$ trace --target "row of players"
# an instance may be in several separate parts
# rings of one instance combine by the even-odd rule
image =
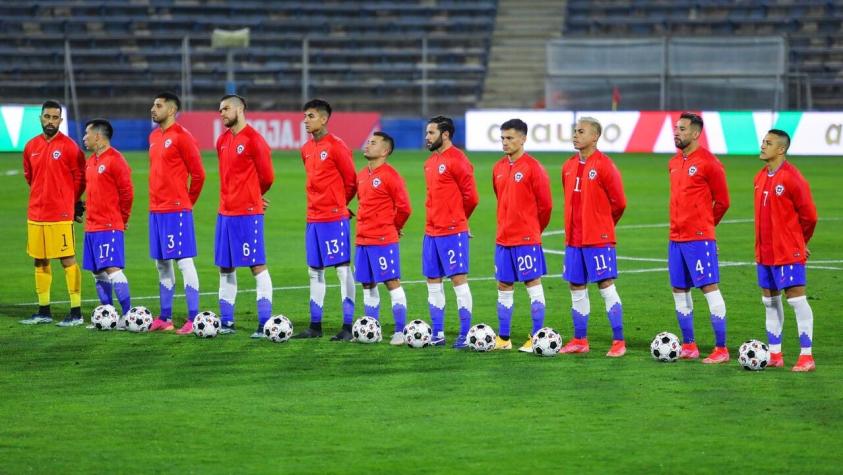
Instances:
[[[333,340],[350,340],[355,308],[355,282],[362,283],[365,315],[379,317],[379,282],[388,288],[396,331],[389,343],[401,346],[408,304],[401,283],[399,238],[412,210],[404,181],[387,161],[395,144],[385,132],[374,132],[363,148],[368,165],[356,173],[351,151],[341,139],[327,131],[332,107],[318,98],[303,105],[305,129],[312,137],[300,150],[307,177],[306,256],[310,280],[310,326],[296,338],[321,338],[326,268],[334,267],[339,280],[343,325]],[[22,324],[50,323],[50,258],[62,260],[71,300],[71,312],[58,326],[82,325],[79,268],[75,260],[72,220],[80,221],[86,206],[83,268],[93,272],[99,301],[110,305],[113,291],[125,314],[132,305],[124,267],[123,233],[127,229],[134,193],[127,162],[110,144],[114,129],[105,118],[87,122],[83,144],[93,154],[87,159],[71,139],[57,131],[62,119],[60,104],[48,100],[41,109],[42,134],[28,142],[24,151],[24,174],[31,188],[28,215],[28,252],[34,259],[39,311]],[[700,288],[708,304],[715,340],[714,350],[702,363],[723,363],[731,359],[726,345],[726,305],[718,287],[719,273],[715,228],[730,206],[723,164],[698,141],[704,127],[701,116],[684,112],[675,124],[674,139],[678,152],[669,162],[670,196],[669,270],[677,317],[683,339],[681,359],[700,358],[694,335],[692,287]],[[591,310],[586,284],[597,283],[614,337],[607,357],[624,356],[623,307],[614,282],[617,276],[615,227],[627,207],[621,176],[613,161],[595,147],[603,129],[597,120],[582,116],[575,125],[573,144],[577,151],[562,167],[566,250],[563,276],[570,284],[574,336],[561,350],[562,354],[590,352],[586,331]],[[805,295],[807,245],[818,219],[807,182],[786,157],[791,138],[784,131],[772,129],[762,139],[760,158],[766,163],[755,179],[756,258],[773,366],[782,366],[781,337],[784,315],[781,293],[795,310],[801,348],[795,371],[814,370],[811,350],[813,314]],[[223,333],[235,333],[236,267],[249,267],[256,281],[258,328],[252,337],[261,338],[263,324],[272,316],[272,284],[265,260],[264,214],[270,203],[263,197],[273,184],[274,172],[267,141],[245,121],[246,99],[228,94],[220,100],[219,112],[226,130],[216,142],[220,176],[220,200],[215,237],[215,263],[220,270],[219,305]],[[199,283],[195,267],[196,243],[191,210],[202,190],[205,174],[195,139],[175,120],[181,104],[177,96],[167,92],[156,95],[150,114],[159,127],[149,135],[149,249],[159,272],[160,310],[151,331],[171,331],[176,264],[183,276],[189,318],[176,333],[190,334],[199,308]],[[493,167],[493,188],[498,201],[495,272],[498,283],[498,350],[509,350],[515,282],[523,282],[529,295],[533,334],[545,324],[545,298],[541,279],[546,273],[541,237],[551,217],[552,199],[547,171],[524,149],[528,126],[518,118],[500,125],[503,156]],[[473,167],[465,154],[451,143],[455,133],[452,119],[437,115],[426,124],[426,146],[432,153],[424,165],[427,190],[422,272],[426,276],[434,345],[444,345],[445,277],[452,280],[460,326],[454,348],[465,348],[465,336],[471,325],[472,295],[469,286],[469,219],[478,203]],[[356,195],[358,202],[354,269],[352,273],[349,219],[355,216],[347,206]],[[532,352],[530,338],[519,350]]]

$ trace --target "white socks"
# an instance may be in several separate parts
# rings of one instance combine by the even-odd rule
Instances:
[[[726,307],[725,302],[720,291],[719,290],[715,290],[704,295],[708,303],[711,315],[721,319],[725,319],[726,315]]]
[[[571,290],[572,304],[572,308],[578,313],[583,316],[587,317],[590,313],[590,302],[588,292],[586,288],[581,290]]]
[[[316,304],[320,308],[324,307],[324,300],[326,292],[325,274],[324,269],[317,269],[308,267],[308,270],[310,286],[310,300]]]
[[[673,295],[675,303],[675,308],[677,312],[685,316],[691,315],[693,308],[693,301],[690,292],[674,292]]]
[[[219,296],[219,300],[227,302],[233,306],[235,302],[237,293],[237,281],[236,272],[226,273],[220,273]]]
[[[428,303],[433,306],[441,310],[445,308],[446,304],[446,300],[443,289],[443,283],[427,283],[428,293]]]
[[[812,355],[813,313],[806,296],[801,296],[787,299],[788,303],[795,311],[801,349],[801,355]]]
[[[781,295],[766,297],[762,296],[762,302],[765,308],[765,324],[768,335],[769,345],[771,353],[781,353],[781,337],[783,329],[784,318]]]
[[[172,260],[156,260],[156,266],[159,276],[159,283],[168,290],[172,291],[175,284],[175,272]]]
[[[354,302],[355,300],[355,281],[350,266],[337,266],[336,271],[340,286],[341,298],[343,302],[347,298]]]
[[[473,310],[473,298],[468,283],[466,283],[461,285],[453,287],[456,296],[457,309],[466,309],[470,314]]]

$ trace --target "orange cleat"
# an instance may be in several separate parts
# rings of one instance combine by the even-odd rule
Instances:
[[[587,338],[577,339],[578,338],[573,338],[559,350],[559,353],[567,354],[568,353],[587,353],[590,351],[589,344]]]
[[[797,372],[809,372],[815,370],[815,363],[812,355],[800,355],[795,366],[792,369],[792,371]]]
[[[612,346],[609,351],[606,355],[608,357],[621,357],[625,355],[626,351],[626,346],[624,340],[613,340]]]
[[[699,359],[699,351],[697,346],[695,342],[690,343],[683,343],[681,351],[679,358],[682,359]]]
[[[725,363],[730,360],[730,356],[726,347],[715,347],[714,351],[707,357],[701,362],[704,364],[716,364]]]
[[[783,355],[780,351],[779,353],[770,353],[770,358],[766,368],[777,367],[784,367]]]

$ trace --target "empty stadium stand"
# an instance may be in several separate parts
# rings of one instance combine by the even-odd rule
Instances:
[[[0,7],[0,102],[36,102],[47,97],[65,97],[65,40],[70,42],[81,116],[90,116],[107,112],[110,117],[136,117],[147,113],[152,93],[165,89],[180,92],[183,37],[190,37],[193,109],[215,109],[225,88],[226,52],[209,46],[212,29],[235,29],[247,27],[251,29],[251,46],[237,52],[234,67],[239,93],[248,97],[254,109],[297,110],[301,104],[302,38],[309,37],[310,96],[325,97],[342,110],[377,110],[394,115],[422,113],[422,37],[427,37],[429,110],[446,113],[461,113],[478,102],[482,90],[497,5],[496,0],[340,1],[329,2],[217,0],[203,3],[195,0],[80,0],[13,2],[3,0]]]
[[[692,36],[699,35],[728,37],[734,35],[784,35],[789,47],[789,107],[822,110],[841,109],[843,105],[843,2],[836,0],[631,0],[568,0],[563,35],[568,37],[647,37],[671,35]]]

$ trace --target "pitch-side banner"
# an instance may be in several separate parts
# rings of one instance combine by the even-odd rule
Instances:
[[[519,118],[528,124],[527,150],[573,152],[572,131],[578,117],[589,116],[601,121],[604,131],[597,146],[604,152],[674,153],[673,126],[681,113],[677,111],[575,111],[497,110],[475,110],[466,112],[466,149],[472,151],[501,151],[499,125],[510,118]],[[705,125],[700,142],[715,154],[759,154],[761,140],[769,129],[776,128],[787,132],[793,137],[789,155],[843,155],[843,112],[778,112],[694,111],[702,115]]]
[[[6,152],[23,151],[25,144],[32,138],[42,132],[40,121],[41,105],[0,105],[0,152]],[[61,133],[68,134],[68,118],[66,108],[62,114],[64,119],[59,127]]]
[[[266,139],[270,147],[275,150],[298,150],[309,138],[302,123],[302,112],[247,112],[247,121],[253,127]],[[343,139],[351,149],[360,149],[371,134],[380,127],[380,113],[341,113],[332,114],[329,124],[330,131]],[[202,150],[215,150],[216,140],[225,130],[218,112],[205,112],[186,112],[179,114],[178,121],[193,134]]]

